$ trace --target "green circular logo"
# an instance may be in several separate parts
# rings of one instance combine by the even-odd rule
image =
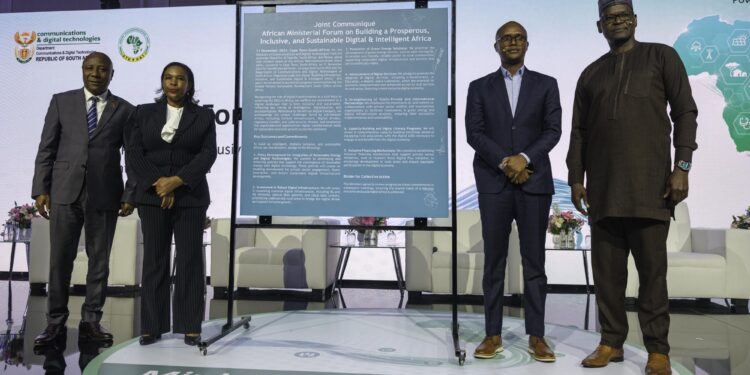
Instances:
[[[119,40],[119,53],[124,60],[131,62],[136,62],[140,61],[146,57],[149,51],[150,45],[150,39],[148,34],[143,29],[137,28],[130,28],[122,34]]]

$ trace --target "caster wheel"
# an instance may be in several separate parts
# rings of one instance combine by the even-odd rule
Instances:
[[[246,322],[246,323],[243,324],[243,328],[247,330],[248,329],[250,328],[250,324]]]
[[[458,361],[460,366],[463,366],[465,362],[466,356],[465,352],[461,352],[459,355],[459,357]]]
[[[206,356],[207,354],[207,350],[205,347],[203,350],[202,348],[202,352],[201,350],[203,356]]]

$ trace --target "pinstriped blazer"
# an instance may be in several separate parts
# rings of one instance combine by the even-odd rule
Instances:
[[[153,185],[160,177],[179,176],[185,184],[175,190],[175,207],[193,207],[208,206],[211,201],[206,176],[217,157],[215,121],[214,111],[191,103],[186,105],[181,117],[178,128],[172,142],[168,143],[161,138],[161,131],[166,121],[167,106],[165,102],[138,105],[132,118],[130,141],[126,151],[126,159],[136,178],[135,200],[136,204],[160,205],[162,200],[156,193]]]

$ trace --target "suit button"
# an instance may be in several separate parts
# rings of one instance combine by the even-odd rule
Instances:
[[[516,126],[512,126],[512,130],[516,130]]]

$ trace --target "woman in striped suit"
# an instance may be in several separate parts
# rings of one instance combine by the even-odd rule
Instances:
[[[127,150],[127,160],[136,176],[137,183],[135,200],[142,223],[144,243],[140,345],[153,344],[170,330],[170,259],[171,239],[174,234],[176,271],[172,308],[173,332],[185,334],[184,340],[187,345],[197,345],[200,341],[200,335],[205,303],[204,298],[205,283],[202,238],[207,209],[210,199],[206,176],[217,156],[214,110],[198,106],[194,98],[195,88],[194,75],[189,67],[179,62],[172,62],[165,67],[161,76],[160,96],[155,103],[139,105],[133,116],[130,141]]]

